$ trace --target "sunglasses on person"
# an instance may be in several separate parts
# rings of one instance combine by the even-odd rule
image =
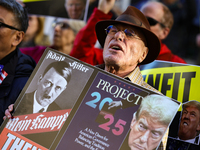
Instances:
[[[105,30],[107,35],[109,35],[114,36],[117,32],[121,31],[117,29],[118,28],[113,25],[109,25]],[[137,36],[139,35],[136,35],[134,31],[131,29],[124,29],[126,30],[122,31],[122,33],[123,31],[128,39],[136,38],[142,40]]]
[[[20,30],[16,28],[1,22],[0,23],[0,28],[3,27],[4,27],[15,30],[20,31]]]
[[[150,25],[151,26],[155,26],[156,24],[160,24],[162,28],[163,28],[167,27],[162,23],[161,23],[158,21],[150,17],[146,17]]]
[[[59,25],[61,29],[66,29],[70,28],[69,24],[68,24],[64,22],[54,22],[52,26],[55,27],[58,25]]]

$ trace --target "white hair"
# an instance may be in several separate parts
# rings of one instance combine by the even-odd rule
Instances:
[[[144,97],[138,110],[136,113],[136,119],[138,120],[141,114],[147,115],[154,118],[158,121],[165,125],[167,125],[169,124],[176,113],[179,107],[179,104],[168,97],[164,96],[165,95],[151,94],[153,95],[149,95],[145,97]]]

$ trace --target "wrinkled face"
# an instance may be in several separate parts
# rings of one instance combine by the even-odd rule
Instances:
[[[74,31],[70,28],[69,27],[69,26],[62,24],[64,23],[60,23],[56,25],[54,29],[53,45],[54,46],[57,48],[62,48],[68,45],[71,45],[73,43],[75,36]],[[69,51],[68,55],[70,53]]]
[[[129,135],[128,144],[131,149],[132,150],[152,150],[156,148],[159,144],[167,128],[168,127],[156,121],[155,122],[155,118],[147,117],[144,115],[142,113],[137,121],[135,118],[132,121],[131,126],[131,130]]]
[[[82,1],[84,0],[66,0],[66,2],[65,6],[69,16],[69,18],[74,19],[80,19],[82,18],[84,14],[85,6],[86,4]]]
[[[67,85],[67,81],[58,73],[56,71],[54,68],[51,68],[43,77],[41,76],[38,82],[38,86],[36,94],[36,99],[38,103],[44,107],[52,103],[65,89]]]
[[[190,106],[186,108],[182,111],[181,121],[179,127],[179,131],[178,135],[180,139],[185,140],[192,139],[196,136],[197,130],[200,130],[200,114],[199,110],[195,107],[194,106]]]
[[[146,5],[142,8],[141,12],[145,15],[145,16],[150,17],[154,19],[159,22],[163,21],[162,20],[162,18],[164,14],[163,9],[161,4],[155,3],[150,3]],[[163,35],[164,27],[163,29],[159,23],[155,24],[157,25],[150,26],[151,31],[155,34],[157,35],[160,40],[162,40],[166,37]]]
[[[20,32],[15,30],[2,26],[0,28],[0,52],[6,53],[10,53],[11,52],[11,48],[14,46],[14,42],[17,32]],[[16,24],[14,20],[14,16],[13,13],[1,6],[0,7],[0,22],[4,23],[13,27],[17,28]]]
[[[132,68],[133,71],[135,67],[136,67],[138,63],[142,62],[145,58],[148,52],[148,48],[146,47],[144,43],[141,39],[144,39],[144,36],[141,31],[138,30],[138,29],[127,25],[127,26],[119,24],[114,26],[120,31],[113,34],[111,35],[107,34],[107,35],[104,46],[103,55],[104,61],[106,65],[110,64],[114,64],[118,66],[120,66],[120,68],[124,70]],[[126,34],[123,32],[125,29],[129,29],[135,32],[136,36],[132,38],[127,38]]]

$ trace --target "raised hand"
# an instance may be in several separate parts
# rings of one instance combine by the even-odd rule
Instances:
[[[115,0],[99,0],[98,9],[105,13],[106,14],[108,14],[113,7],[115,3]]]

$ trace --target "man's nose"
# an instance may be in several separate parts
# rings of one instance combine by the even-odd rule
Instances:
[[[53,87],[49,87],[48,90],[48,94],[47,92],[48,96],[53,96],[54,90],[54,88]]]
[[[61,25],[60,24],[56,24],[54,28],[55,31],[57,31],[61,30]]]
[[[184,114],[184,119],[187,118],[185,119],[189,119],[190,115],[191,114],[188,113]]]
[[[143,143],[147,142],[150,132],[149,130],[146,130],[140,138],[141,142]]]
[[[124,32],[123,31],[119,31],[115,34],[115,38],[120,41],[123,41],[124,40],[126,36]]]

